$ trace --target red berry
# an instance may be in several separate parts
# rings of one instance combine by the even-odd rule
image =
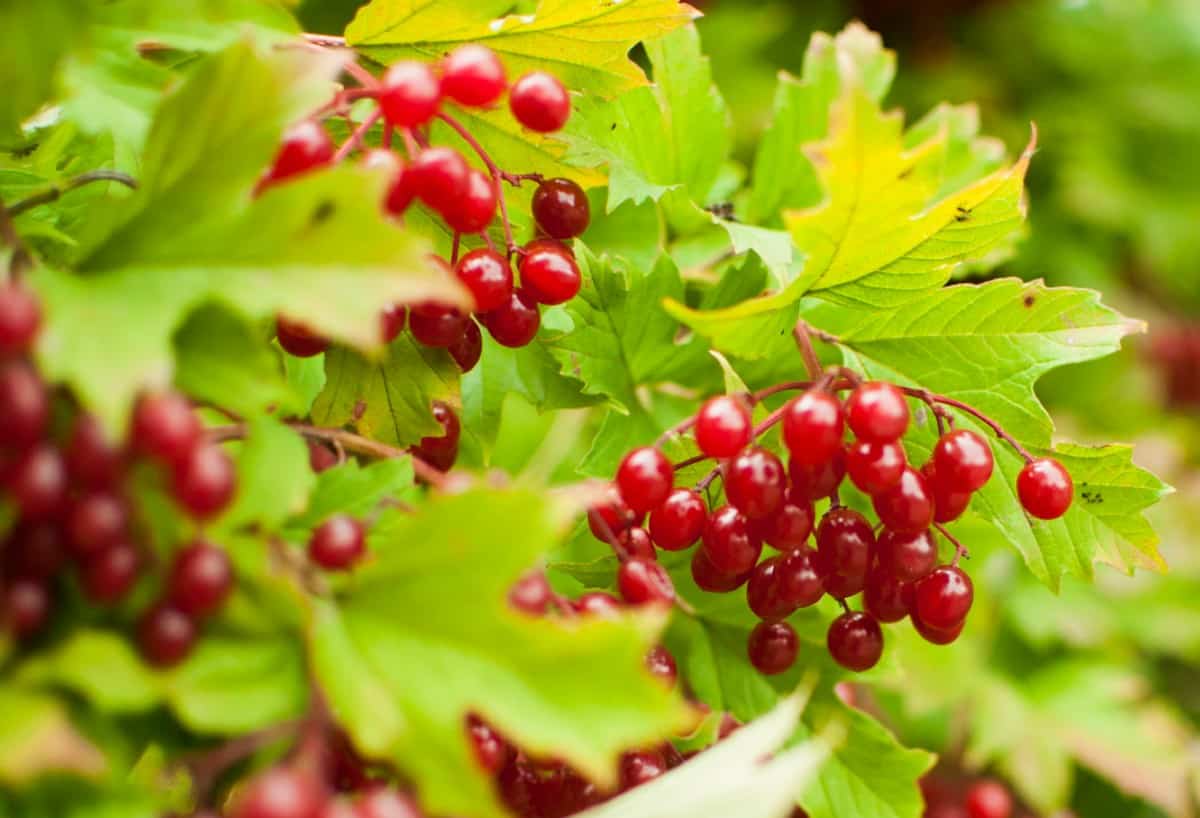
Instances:
[[[543,571],[530,571],[521,577],[510,589],[508,599],[510,605],[518,610],[531,615],[538,616],[545,614],[551,600],[553,593]]]
[[[74,483],[90,488],[106,488],[119,479],[123,466],[121,452],[111,442],[96,417],[89,414],[79,414],[75,418],[65,452],[68,472]]]
[[[561,304],[569,300],[579,292],[582,280],[581,275],[573,254],[565,245],[553,240],[537,240],[526,245],[518,265],[522,284],[538,302],[549,305]]]
[[[402,216],[416,197],[417,193],[414,182],[416,178],[410,171],[410,167],[401,161],[390,182],[383,203],[384,210],[390,215],[398,218]]]
[[[393,179],[401,172],[404,166],[403,162],[397,154],[387,148],[370,148],[364,151],[361,161],[362,167]]]
[[[626,455],[619,465],[615,481],[623,501],[638,514],[644,514],[664,502],[673,488],[674,476],[671,464],[660,450],[650,445],[633,450]]]
[[[731,506],[724,506],[717,509],[710,515],[703,534],[703,550],[708,560],[718,572],[731,576],[739,575],[752,569],[757,563],[762,551],[762,543],[753,533],[748,521],[741,512]]]
[[[596,591],[585,593],[572,603],[572,608],[583,616],[590,616],[608,619],[618,618],[621,614],[621,602],[609,593]]]
[[[471,371],[478,363],[482,354],[482,336],[478,325],[469,317],[465,322],[462,335],[447,350],[454,359],[461,372],[465,373]]]
[[[407,310],[403,305],[393,304],[383,310],[380,317],[381,335],[384,343],[390,343],[396,339],[404,329],[407,322]]]
[[[1040,458],[1027,463],[1018,476],[1017,489],[1021,504],[1029,514],[1040,519],[1051,520],[1062,516],[1069,509],[1073,496],[1073,482],[1068,471],[1057,461],[1050,458]]]
[[[829,462],[841,448],[844,431],[844,418],[841,404],[835,396],[821,390],[811,389],[787,405],[783,418],[783,439],[790,452],[792,461],[805,466],[816,466]]]
[[[512,749],[506,740],[498,733],[477,716],[469,715],[467,719],[467,731],[476,760],[486,773],[493,775],[497,774],[509,760]]]
[[[179,504],[192,516],[199,519],[207,519],[222,511],[230,502],[236,492],[237,476],[233,462],[225,451],[216,445],[201,445],[194,448],[190,455],[176,465],[173,472],[172,493]]]
[[[580,236],[587,229],[590,219],[590,205],[586,194],[578,184],[566,178],[554,178],[543,181],[535,191],[532,201],[532,212],[537,224],[545,234],[552,238],[564,240]]]
[[[1010,818],[1013,808],[1013,800],[1007,789],[999,782],[993,779],[982,779],[971,786],[966,795],[966,807],[970,818]]]
[[[455,210],[468,192],[470,184],[470,168],[458,152],[448,147],[439,146],[426,149],[416,156],[404,171],[398,184],[408,186],[413,194],[438,213],[445,214]]]
[[[234,575],[232,565],[225,550],[203,541],[197,541],[178,552],[174,558],[167,584],[167,597],[169,601],[189,616],[197,618],[209,616],[221,608],[233,587]]]
[[[557,78],[545,72],[535,71],[522,76],[511,88],[509,96],[510,107],[516,119],[524,126],[535,131],[545,133],[557,131],[564,126],[571,113],[570,98],[566,90]]]
[[[3,602],[3,610],[0,614],[4,627],[18,639],[25,639],[32,636],[43,628],[49,617],[51,609],[51,600],[49,591],[45,585],[35,580],[22,578],[12,581],[4,591]]]
[[[357,818],[424,818],[423,814],[413,800],[408,796],[397,791],[379,786],[375,786],[363,795],[356,806],[356,812]]]
[[[861,590],[866,576],[874,543],[874,537],[870,524],[863,515],[853,510],[844,507],[832,509],[825,514],[817,528],[816,539],[823,569],[827,570],[826,587],[830,594],[843,598]]]
[[[530,343],[537,334],[540,324],[540,315],[536,298],[522,288],[514,291],[503,305],[478,317],[497,343],[510,348],[522,347]]]
[[[410,321],[411,334],[417,341],[425,346],[447,348],[453,345],[462,335],[468,318],[455,307],[435,302],[423,302],[412,307]]]
[[[314,473],[320,473],[338,465],[338,455],[326,445],[314,440],[309,440],[308,443],[310,467]]]
[[[66,527],[69,543],[74,556],[81,559],[115,545],[126,537],[128,520],[126,506],[121,498],[109,492],[98,491],[85,494],[76,499],[70,509]]]
[[[755,520],[764,518],[776,512],[783,504],[787,487],[787,477],[782,461],[766,449],[755,447],[742,452],[724,466],[724,487],[729,503],[743,513],[747,518]]]
[[[7,355],[22,353],[29,350],[41,324],[41,310],[40,303],[35,294],[20,282],[10,281],[0,286],[0,354]]]
[[[880,622],[898,622],[910,614],[914,590],[913,584],[902,581],[884,566],[876,565],[867,574],[863,592],[863,601],[865,609]]]
[[[666,648],[661,645],[657,645],[646,654],[645,662],[647,669],[655,676],[663,680],[669,688],[676,683],[678,674],[677,666],[674,658]]]
[[[883,634],[878,622],[868,614],[859,612],[847,612],[842,614],[831,623],[827,636],[827,646],[832,656],[837,663],[852,671],[861,672],[869,669],[877,664],[882,654],[883,646]]]
[[[454,230],[461,233],[480,233],[486,229],[496,214],[497,204],[497,193],[495,185],[491,177],[475,169],[471,169],[468,174],[467,185],[463,196],[455,205],[444,212],[444,216],[449,226]]]
[[[443,472],[449,471],[457,459],[461,427],[458,417],[450,406],[441,401],[435,401],[431,409],[433,417],[442,427],[444,433],[440,436],[428,436],[421,439],[412,450],[416,456]]]
[[[903,534],[887,529],[878,537],[877,552],[879,563],[884,566],[902,582],[914,582],[926,576],[936,567],[938,556],[936,545],[926,530],[913,534]]]
[[[295,125],[285,133],[282,144],[271,166],[260,183],[260,187],[295,176],[330,162],[335,152],[333,143],[325,129],[316,121],[306,120]]]
[[[897,483],[903,474],[906,464],[904,449],[897,442],[879,443],[860,441],[849,447],[846,456],[846,464],[847,472],[855,486],[865,493],[871,495],[884,491]]]
[[[651,512],[649,520],[649,531],[654,543],[664,550],[673,551],[683,550],[697,543],[703,532],[707,515],[706,505],[699,493],[689,489],[677,488],[670,493],[665,501]]]
[[[766,543],[782,551],[792,550],[803,545],[813,531],[814,519],[814,510],[812,504],[807,502],[800,504],[786,501],[773,514],[760,520],[753,521],[752,525],[756,535]]]
[[[758,624],[751,632],[748,643],[748,656],[754,667],[765,675],[774,675],[787,671],[794,663],[798,653],[799,643],[795,632],[787,622],[763,623]]]
[[[0,364],[0,446],[18,448],[24,448],[38,441],[44,433],[49,419],[49,396],[45,384],[34,369],[23,361],[13,360]]]
[[[378,98],[380,108],[386,121],[397,128],[408,128],[426,123],[437,113],[443,92],[439,80],[431,66],[415,61],[401,61],[390,66],[383,76]]]
[[[312,357],[327,350],[330,345],[330,340],[312,330],[303,323],[292,321],[280,316],[276,322],[276,336],[280,345],[285,351],[294,356],[303,358]]]
[[[964,621],[970,609],[973,599],[973,585],[968,575],[956,566],[943,566],[936,569],[916,584],[915,614],[923,623],[937,630],[946,631],[954,628]]]
[[[167,392],[147,394],[139,400],[134,411],[130,435],[131,443],[140,453],[169,464],[177,463],[185,459],[200,440],[203,430],[200,422],[187,399],[176,393]]]
[[[709,559],[703,549],[698,549],[694,552],[691,562],[691,572],[693,580],[700,589],[712,593],[729,593],[749,581],[752,569],[739,574],[726,574],[718,570]]]
[[[831,496],[836,492],[846,473],[845,448],[835,451],[832,459],[826,464],[815,466],[806,466],[793,459],[789,463],[789,475],[791,482],[790,494],[795,502],[811,502]]]
[[[321,787],[308,773],[298,769],[277,766],[258,775],[248,784],[233,808],[230,818],[316,818],[326,799]]]
[[[618,535],[618,545],[626,558],[653,560],[657,558],[653,542],[645,528],[639,527],[633,527]]]
[[[710,457],[721,458],[732,457],[748,445],[752,439],[753,429],[751,414],[744,401],[736,396],[725,395],[708,399],[698,412],[695,427],[695,437],[701,452]]]
[[[894,385],[882,382],[868,382],[857,387],[847,400],[846,415],[848,424],[858,440],[880,443],[894,442],[902,436],[907,428],[910,416],[904,393]]]
[[[471,291],[477,312],[485,312],[498,308],[508,301],[513,291],[513,279],[512,272],[507,260],[500,254],[490,249],[480,248],[467,253],[458,262],[455,272],[460,281]]]
[[[36,580],[42,583],[52,580],[65,564],[67,557],[61,535],[55,521],[31,523],[27,522],[20,523],[0,549],[3,554],[5,576]]]
[[[24,520],[31,521],[48,519],[59,514],[67,502],[68,480],[65,462],[58,449],[48,444],[42,444],[25,452],[16,462],[7,478],[7,487]]]
[[[632,605],[657,604],[669,605],[674,602],[675,593],[672,581],[664,568],[656,562],[644,559],[632,559],[622,563],[618,572],[618,587],[624,600]]]
[[[981,436],[967,429],[957,429],[946,433],[938,441],[934,449],[932,461],[938,473],[952,486],[959,490],[974,492],[983,487],[991,476],[994,464],[991,449]]]
[[[641,516],[634,512],[621,498],[619,493],[614,489],[608,492],[607,498],[588,510],[588,521],[591,532],[599,541],[612,543],[623,532],[632,526],[641,522]]]
[[[940,478],[933,462],[929,461],[921,467],[921,473],[930,489],[934,498],[935,521],[942,523],[949,522],[959,518],[966,511],[971,499],[971,492],[955,487]]]
[[[490,105],[502,96],[507,86],[505,73],[502,63],[491,49],[477,44],[467,44],[455,49],[442,62],[442,91],[446,96],[463,105],[478,107]]]
[[[623,754],[620,760],[619,771],[620,790],[624,792],[646,783],[664,774],[667,770],[667,766],[661,754],[653,751],[634,751]]]
[[[782,555],[782,562],[778,570],[780,578],[781,596],[794,608],[808,607],[819,601],[825,594],[824,582],[818,569],[818,554],[810,548],[803,547]]]
[[[783,571],[784,555],[777,555],[763,561],[754,567],[747,585],[747,603],[752,612],[761,619],[768,621],[776,621],[784,619],[797,609],[784,594],[783,581]]]
[[[934,501],[933,496],[924,478],[919,472],[911,468],[905,468],[900,480],[888,489],[874,495],[873,506],[880,520],[887,528],[900,534],[916,534],[929,528],[934,518]]]
[[[920,619],[919,612],[914,605],[911,614],[911,619],[915,629],[926,641],[938,645],[946,645],[956,641],[965,626],[965,619],[957,624],[949,628],[937,628],[929,625]]]
[[[82,566],[81,578],[84,592],[92,601],[103,604],[113,603],[124,597],[133,587],[138,577],[141,560],[135,547],[127,543],[120,543],[88,557]]]

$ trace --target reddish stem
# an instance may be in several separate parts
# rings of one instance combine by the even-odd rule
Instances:
[[[952,566],[957,566],[960,558],[970,558],[970,554],[960,541],[947,530],[943,524],[935,522],[934,525],[935,529],[955,547],[956,553],[951,563]]]
[[[451,127],[474,151],[484,163],[495,184],[501,218],[507,249],[510,256],[517,251],[517,246],[514,240],[512,227],[509,217],[503,187],[501,181],[510,181],[507,176],[496,164],[484,148],[467,129],[452,116],[443,112],[438,114],[438,118]]]
[[[377,109],[365,119],[350,135],[344,143],[339,147],[332,160],[333,164],[340,163],[355,149],[360,145],[368,132],[382,117],[382,112]]]

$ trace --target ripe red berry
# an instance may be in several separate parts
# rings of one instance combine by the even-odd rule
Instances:
[[[783,582],[783,571],[784,555],[777,555],[764,560],[754,567],[747,585],[747,600],[750,610],[761,619],[768,621],[776,621],[784,619],[796,610],[784,593]]]
[[[0,354],[11,355],[25,352],[29,350],[41,324],[41,310],[40,303],[35,294],[20,282],[10,281],[0,286]]]
[[[865,609],[880,622],[897,622],[909,615],[913,600],[914,588],[912,584],[901,580],[885,567],[877,564],[868,572],[863,591],[863,601]]]
[[[403,305],[393,304],[384,309],[380,316],[381,336],[384,343],[390,343],[395,340],[405,328],[407,321],[407,310]]]
[[[45,432],[49,417],[49,398],[45,383],[31,366],[19,360],[11,360],[0,365],[0,446],[20,449],[37,442]]]
[[[207,519],[222,511],[233,497],[236,490],[237,476],[233,462],[225,451],[216,445],[201,445],[195,447],[189,455],[174,467],[172,478],[172,493],[179,504],[192,516],[199,519]]]
[[[933,496],[923,476],[915,469],[905,468],[900,480],[889,488],[873,496],[873,506],[880,520],[887,528],[900,534],[916,534],[929,528],[934,518],[934,501]]]
[[[936,545],[926,530],[913,534],[901,534],[889,529],[884,531],[878,539],[876,550],[880,564],[884,566],[902,582],[914,582],[926,576],[936,567],[938,555]]]
[[[666,571],[659,563],[644,559],[632,559],[622,563],[618,572],[618,587],[624,600],[633,605],[656,604],[670,605],[674,602],[675,592],[672,581]]]
[[[706,505],[700,494],[690,489],[678,488],[672,491],[664,502],[652,511],[649,518],[649,529],[651,537],[656,545],[664,550],[673,551],[683,550],[693,545],[702,536],[707,516]]]
[[[409,166],[400,161],[386,192],[383,204],[384,211],[394,217],[399,218],[405,213],[417,195],[414,182],[415,178],[411,172]]]
[[[465,254],[456,264],[455,273],[459,279],[470,291],[474,299],[477,312],[486,312],[501,306],[510,298],[513,288],[513,279],[512,272],[507,260],[500,254],[490,249],[480,248]]]
[[[935,629],[944,631],[952,629],[964,621],[973,601],[973,585],[968,575],[956,566],[941,566],[917,583],[914,609],[917,617],[925,624]]]
[[[651,674],[661,679],[670,687],[676,683],[678,675],[678,669],[674,658],[668,650],[661,645],[656,645],[646,654],[645,664]]]
[[[553,240],[537,240],[526,245],[518,265],[522,284],[540,303],[551,305],[564,303],[576,295],[581,288],[582,278],[573,254],[565,245]]]
[[[848,398],[846,406],[846,417],[849,426],[859,440],[878,443],[894,442],[902,436],[907,428],[910,416],[908,406],[902,391],[892,384],[881,382],[868,382],[857,387]]]
[[[744,401],[736,396],[725,395],[712,398],[705,402],[698,412],[695,427],[695,435],[698,447],[706,456],[718,458],[732,457],[748,445],[752,439],[753,429],[751,414]]]
[[[955,429],[941,436],[934,448],[932,461],[938,474],[956,489],[974,492],[983,487],[991,476],[994,464],[992,452],[986,441],[973,431],[965,429]]]
[[[44,583],[53,579],[65,564],[67,557],[65,544],[55,521],[40,522],[21,522],[0,549],[3,554],[3,570],[6,576],[34,580]]]
[[[135,407],[131,427],[130,437],[132,445],[142,454],[169,464],[179,462],[186,458],[199,441],[203,431],[200,421],[187,399],[177,393],[166,392],[143,395]]]
[[[81,559],[115,545],[126,537],[128,517],[126,507],[122,499],[111,492],[99,491],[83,494],[72,503],[66,522],[66,531],[73,556]]]
[[[435,302],[423,302],[411,308],[410,326],[413,337],[420,343],[426,346],[447,348],[459,340],[464,330],[467,317],[455,307]]]
[[[654,545],[646,529],[639,526],[630,528],[618,535],[617,543],[626,558],[653,560],[657,558]]]
[[[294,356],[303,358],[312,357],[327,350],[331,344],[329,339],[312,330],[303,323],[289,320],[279,315],[276,322],[276,336],[280,345],[285,351]]]
[[[953,642],[958,638],[965,626],[965,619],[950,628],[936,628],[924,622],[920,616],[915,604],[911,612],[911,619],[915,630],[927,641],[936,645],[947,645]]]
[[[883,634],[878,622],[868,614],[860,612],[846,612],[837,617],[830,625],[827,636],[827,646],[832,656],[837,663],[852,671],[861,672],[871,668],[880,660],[883,648]]]
[[[648,512],[665,501],[673,486],[674,474],[671,464],[658,448],[646,446],[631,451],[624,457],[618,468],[615,482],[622,499],[635,513],[642,514]]]
[[[423,814],[413,800],[407,795],[380,785],[376,785],[363,794],[356,806],[356,818],[424,818]]]
[[[572,603],[572,609],[582,615],[610,619],[619,617],[621,613],[621,604],[619,600],[605,592],[596,591],[585,593]]]
[[[786,500],[773,514],[759,520],[752,521],[752,527],[758,537],[768,544],[782,551],[788,551],[802,546],[812,533],[815,519],[813,505],[808,502],[800,504]]]
[[[123,464],[120,450],[110,442],[106,433],[95,416],[81,413],[75,418],[67,444],[65,454],[68,472],[73,482],[88,488],[107,488],[119,478]]]
[[[496,775],[510,759],[512,749],[505,739],[481,719],[472,714],[467,717],[467,730],[473,752],[478,763],[489,775]]]
[[[431,409],[433,417],[442,427],[444,433],[439,436],[429,436],[422,438],[412,450],[416,456],[443,472],[449,471],[457,459],[461,429],[458,417],[450,406],[441,401],[435,401]]]
[[[482,336],[478,324],[473,320],[469,318],[465,322],[462,334],[447,350],[455,360],[461,372],[465,373],[471,371],[480,360],[482,353]]]
[[[825,595],[825,586],[818,568],[818,554],[810,548],[802,547],[782,555],[782,561],[779,571],[782,597],[795,608],[809,607],[819,601]]]
[[[796,502],[811,502],[831,496],[836,492],[846,473],[845,449],[842,448],[835,452],[832,459],[827,463],[816,466],[806,466],[793,459],[789,462],[790,494]]]
[[[693,554],[690,567],[693,580],[700,589],[712,593],[729,593],[749,581],[752,569],[739,574],[727,574],[720,571],[714,566],[707,556],[703,548],[696,550]]]
[[[723,506],[713,511],[708,520],[703,535],[703,550],[708,560],[717,571],[728,576],[736,576],[752,569],[757,563],[762,551],[762,543],[754,534],[745,516],[733,506]]]
[[[536,298],[524,289],[516,289],[510,296],[506,302],[499,307],[480,315],[480,320],[496,342],[506,347],[513,348],[523,347],[531,342],[537,334],[540,324],[540,314]]]
[[[383,76],[378,98],[380,108],[386,121],[397,128],[408,128],[426,123],[437,113],[442,95],[441,84],[434,70],[427,64],[415,61],[401,61],[390,66]]]
[[[508,599],[510,605],[521,612],[536,616],[544,615],[552,597],[552,590],[543,572],[539,571],[530,571],[524,575],[510,588]]]
[[[507,85],[503,64],[491,49],[477,44],[467,44],[457,48],[442,61],[442,72],[441,89],[446,96],[463,105],[480,107],[492,104],[504,93]]]
[[[208,616],[219,610],[233,588],[234,576],[231,562],[225,550],[201,540],[195,542],[179,551],[174,558],[167,584],[167,597],[169,601],[189,616],[196,618]]]
[[[6,480],[8,489],[24,520],[34,521],[52,518],[62,511],[67,502],[68,480],[65,462],[57,447],[47,444],[41,444],[25,452],[16,462]]]
[[[817,528],[816,539],[823,569],[827,572],[826,587],[830,594],[844,598],[862,589],[870,562],[874,541],[871,525],[863,515],[851,509],[841,507],[829,510],[821,520]]]
[[[509,96],[510,107],[516,119],[527,128],[538,132],[547,133],[559,130],[566,124],[571,112],[570,97],[560,81],[555,77],[545,72],[535,71],[522,76],[511,88]]]
[[[88,557],[82,565],[81,577],[83,589],[88,598],[97,603],[106,604],[114,603],[124,597],[134,586],[138,577],[141,561],[136,548],[128,543],[122,542]]]
[[[335,152],[333,142],[321,124],[312,120],[305,120],[293,126],[285,133],[280,149],[273,162],[260,183],[260,188],[300,174],[330,162]]]
[[[461,233],[479,233],[485,230],[494,218],[497,207],[497,190],[491,177],[475,169],[471,169],[468,174],[466,189],[463,196],[454,206],[447,209],[443,214],[449,226],[454,230]]]
[[[897,483],[903,474],[906,464],[906,456],[900,444],[895,442],[879,443],[860,441],[849,446],[846,456],[846,466],[847,472],[855,486],[868,495],[874,495],[886,490]]]
[[[921,467],[921,474],[926,480],[934,499],[935,521],[942,523],[949,522],[959,518],[965,511],[969,505],[972,496],[970,492],[954,486],[939,476],[933,462],[929,461]]]
[[[653,751],[632,751],[622,755],[619,766],[619,774],[620,790],[624,792],[646,783],[664,774],[667,770],[667,766],[661,754]]]
[[[622,500],[618,491],[614,488],[607,493],[606,499],[590,508],[588,512],[588,523],[593,536],[603,542],[612,542],[623,532],[635,524],[640,524],[641,516],[636,513]]]
[[[590,205],[586,194],[578,184],[566,178],[554,178],[543,181],[535,191],[532,201],[532,210],[536,223],[544,233],[552,238],[563,240],[578,237],[587,229],[590,219]]]
[[[749,519],[762,519],[776,512],[783,504],[787,487],[787,476],[782,461],[767,449],[755,447],[747,450],[736,456],[724,466],[724,487],[729,503],[740,511]]]
[[[973,784],[968,790],[966,796],[966,806],[969,818],[1010,818],[1013,808],[1013,800],[1007,789],[999,782],[993,779],[982,779]]]
[[[816,466],[829,462],[841,448],[844,431],[844,421],[841,403],[836,397],[822,390],[811,389],[787,404],[782,423],[783,439],[790,453],[792,462],[807,466]]]
[[[3,609],[0,613],[0,624],[19,640],[29,638],[42,629],[49,618],[51,607],[51,598],[48,588],[42,583],[32,579],[21,578],[12,581],[4,591],[3,598]]]
[[[231,813],[231,818],[318,818],[318,814],[326,799],[321,787],[309,773],[298,768],[276,766],[255,777],[246,787],[237,800]]]
[[[799,645],[798,639],[792,627],[784,621],[771,623],[763,622],[753,628],[748,641],[748,656],[753,666],[765,675],[773,675],[785,672],[794,664],[798,653]]]
[[[1017,489],[1021,504],[1029,514],[1040,519],[1049,520],[1061,517],[1069,508],[1073,498],[1073,482],[1068,471],[1057,461],[1050,458],[1040,458],[1027,463],[1018,476]]]
[[[470,182],[470,168],[458,152],[448,147],[436,146],[424,150],[416,156],[404,171],[398,183],[438,213],[445,214],[456,209],[463,198],[467,195]]]

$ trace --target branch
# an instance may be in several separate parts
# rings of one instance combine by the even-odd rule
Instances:
[[[209,750],[185,757],[182,762],[192,778],[196,801],[202,804],[208,803],[212,789],[222,773],[231,766],[253,755],[265,746],[295,735],[303,724],[303,719],[285,722],[251,733],[231,739]]]
[[[12,249],[12,255],[10,265],[10,271],[14,276],[18,276],[28,269],[31,264],[32,260],[27,248],[17,232],[13,223],[10,210],[0,201],[0,241]]]
[[[67,192],[100,181],[116,182],[136,191],[138,184],[133,177],[121,172],[110,170],[94,170],[74,177],[63,184],[54,186],[35,194],[12,205],[8,210],[9,214],[14,217],[37,206],[54,202]]]

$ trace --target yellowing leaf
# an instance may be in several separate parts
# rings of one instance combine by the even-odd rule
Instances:
[[[9,687],[0,691],[0,780],[6,784],[18,784],[32,780],[45,773],[72,773],[85,776],[97,776],[105,770],[106,762],[99,750],[72,725],[63,706],[54,699],[44,695]]]

